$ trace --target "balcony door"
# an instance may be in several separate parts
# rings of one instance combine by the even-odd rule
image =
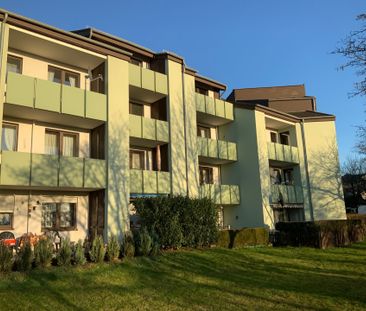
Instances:
[[[97,236],[103,236],[104,232],[105,220],[105,190],[101,190],[97,191],[89,192],[89,239],[92,240]]]

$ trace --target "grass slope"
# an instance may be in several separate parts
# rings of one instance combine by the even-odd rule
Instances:
[[[90,266],[79,268],[72,267],[66,269],[52,267],[45,271],[35,269],[28,275],[16,273],[6,276],[0,276],[0,310],[184,310],[295,310],[366,310],[366,242],[346,248],[323,250],[304,248],[251,248],[234,250],[220,249],[185,251],[167,253],[154,259],[140,258],[110,265]]]

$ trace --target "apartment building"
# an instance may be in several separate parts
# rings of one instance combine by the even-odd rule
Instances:
[[[120,236],[134,224],[133,200],[140,196],[185,195],[193,197],[211,197],[217,205],[222,228],[234,228],[265,226],[272,229],[277,221],[292,221],[346,218],[340,178],[334,116],[317,112],[314,98],[305,96],[304,86],[246,89],[235,89],[225,101],[221,94],[227,89],[224,84],[200,75],[194,69],[187,67],[182,57],[168,52],[158,53],[125,40],[95,29],[85,29],[67,32],[0,9],[0,115],[2,119],[0,185],[0,231],[12,231],[17,236],[27,233],[39,234],[51,230],[56,230],[74,240],[98,234]]]

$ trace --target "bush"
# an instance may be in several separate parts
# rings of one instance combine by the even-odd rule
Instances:
[[[31,270],[33,259],[33,254],[30,242],[26,241],[20,248],[20,249],[16,257],[16,268],[17,270],[27,272]]]
[[[89,252],[91,262],[100,263],[104,261],[105,253],[105,248],[104,241],[102,236],[99,236],[95,237],[92,243],[91,248]]]
[[[56,259],[57,259],[57,264],[60,266],[67,266],[71,264],[72,252],[71,246],[70,243],[70,239],[67,237],[61,241],[60,249],[58,251]]]
[[[114,261],[117,259],[118,259],[120,252],[120,246],[116,236],[112,235],[109,239],[107,246],[107,259],[110,261]]]
[[[34,257],[36,266],[46,267],[50,265],[51,263],[53,252],[53,245],[49,238],[43,238],[39,240],[38,241],[34,247]]]
[[[74,247],[73,260],[76,265],[84,265],[86,262],[85,251],[84,249],[82,240],[79,240],[77,244]]]
[[[218,235],[217,222],[217,209],[215,204],[210,199],[194,199],[181,196],[167,197],[144,198],[137,199],[134,203],[137,212],[141,219],[142,227],[146,227],[148,232],[155,232],[158,240],[162,248],[178,248],[182,246],[196,247],[207,246],[216,243]]]
[[[5,272],[10,272],[12,268],[12,257],[13,259],[12,251],[10,248],[1,241],[0,242],[0,272],[7,273]]]
[[[133,234],[130,232],[126,232],[123,239],[122,248],[122,253],[124,257],[134,257],[135,253],[135,244]]]
[[[140,255],[145,256],[149,256],[152,249],[153,240],[152,239],[149,233],[146,228],[147,227],[143,227],[140,231],[138,231],[134,234],[135,248],[137,250],[137,254]]]
[[[236,248],[248,246],[267,245],[269,244],[269,231],[265,228],[244,228],[239,230],[223,230],[219,232],[219,235],[217,245],[221,247],[230,248]]]
[[[153,256],[161,255],[160,254],[160,244],[158,238],[158,236],[153,232],[151,233],[152,243],[150,255]]]

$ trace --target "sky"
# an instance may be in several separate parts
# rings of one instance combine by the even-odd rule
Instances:
[[[352,70],[342,71],[336,69],[346,61],[342,56],[330,54],[342,40],[353,30],[357,30],[361,24],[355,19],[358,14],[366,12],[366,0],[228,0],[224,1],[210,0],[171,0],[97,1],[65,0],[61,1],[39,0],[28,1],[0,0],[0,7],[68,31],[88,27],[93,27],[147,47],[157,52],[167,50],[184,57],[187,65],[197,70],[200,74],[222,82],[229,87],[224,96],[228,96],[233,88],[269,86],[296,84],[305,84],[307,95],[316,96],[318,111],[335,114],[340,158],[341,163],[354,153],[354,146],[357,140],[356,127],[365,124],[366,116],[366,97],[349,97],[349,93],[353,91],[353,83],[359,79]]]

